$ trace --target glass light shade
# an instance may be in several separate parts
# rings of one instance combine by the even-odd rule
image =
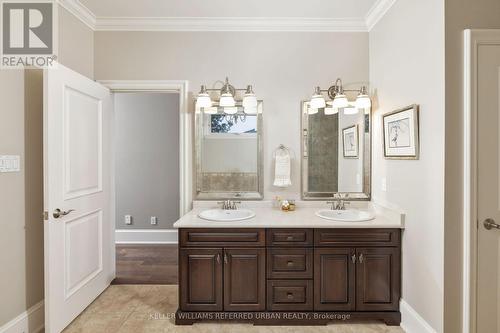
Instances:
[[[324,114],[326,115],[330,115],[337,114],[339,110],[338,108],[330,107],[326,107],[324,110]]]
[[[310,115],[318,113],[318,109],[316,108],[314,108],[308,107],[308,114]]]
[[[238,112],[238,108],[233,106],[229,106],[227,107],[223,107],[224,113],[229,114],[236,114]]]
[[[349,103],[346,96],[343,94],[340,94],[336,95],[332,103],[332,107],[337,108],[345,108],[349,106]]]
[[[249,94],[245,94],[243,99],[242,104],[244,108],[249,108],[256,107],[257,105],[257,99],[255,95],[256,94],[251,93]]]
[[[244,112],[247,114],[257,114],[257,105],[253,106],[244,106]]]
[[[310,101],[310,108],[315,109],[323,108],[327,105],[326,104],[324,97],[321,95],[313,95]]]
[[[222,107],[234,107],[235,105],[235,101],[233,96],[229,93],[223,93],[220,98],[219,105]]]
[[[200,93],[197,97],[196,103],[196,107],[199,108],[205,108],[210,107],[212,106],[212,102],[210,96],[209,97],[208,93]]]
[[[218,112],[218,108],[216,107],[204,107],[203,110],[204,113],[207,114],[217,114]]]
[[[357,96],[356,103],[356,108],[370,108],[371,106],[371,101],[368,95],[361,94]]]
[[[358,108],[350,106],[343,109],[344,114],[349,115],[353,115],[358,113],[359,112]]]

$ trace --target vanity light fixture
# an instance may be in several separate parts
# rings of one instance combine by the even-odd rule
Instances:
[[[226,82],[224,86],[221,91],[221,96],[219,101],[219,105],[223,107],[234,107],[236,104],[234,97],[234,87],[233,90],[232,90],[227,78],[226,77]]]
[[[356,108],[360,109],[369,108],[371,107],[371,101],[367,93],[366,87],[364,86],[362,86],[356,100]]]
[[[315,90],[315,91],[310,101],[310,108],[315,109],[323,108],[326,106],[326,102],[322,94],[321,89],[320,87],[316,87]]]
[[[339,108],[345,108],[349,106],[349,103],[342,87],[341,85],[335,95],[335,96],[331,105],[332,105],[333,108],[341,109]]]
[[[196,101],[196,108],[208,108],[212,106],[212,102],[210,97],[208,93],[205,85],[202,85]]]
[[[217,113],[217,108],[211,108],[213,103],[208,92],[219,92],[220,96],[218,103],[219,106],[223,108],[225,114],[229,114],[232,115],[237,113],[238,109],[236,106],[236,100],[235,98],[237,91],[245,91],[242,102],[242,105],[246,114],[256,114],[258,102],[254,92],[252,86],[248,85],[246,89],[237,89],[229,83],[227,76],[221,89],[208,89],[202,84],[200,92],[197,97],[196,104],[196,108],[203,108],[203,112],[210,114]]]
[[[255,94],[251,85],[248,85],[242,103],[243,109],[244,107],[244,112],[248,114],[256,114],[257,112],[257,108],[258,102]]]
[[[324,108],[325,115],[330,115],[338,113],[340,109],[343,109],[345,114],[356,114],[359,109],[371,108],[371,101],[367,93],[366,87],[364,86],[357,90],[349,90],[343,88],[342,80],[339,77],[335,82],[335,84],[331,86],[326,90],[322,90],[320,87],[316,87],[315,91],[310,101],[308,113],[311,114],[317,113],[319,108]],[[358,92],[358,96],[354,105],[348,101],[345,92]],[[326,102],[323,93],[326,92],[331,101]],[[332,107],[326,107],[327,104]]]

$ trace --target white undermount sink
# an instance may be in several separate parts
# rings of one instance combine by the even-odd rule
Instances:
[[[252,210],[246,209],[227,210],[219,209],[208,209],[210,210],[205,210],[199,213],[199,217],[206,220],[215,221],[225,222],[238,221],[244,220],[252,218],[256,215]]]
[[[324,219],[337,221],[342,222],[361,222],[373,220],[375,217],[373,213],[366,211],[351,209],[343,210],[339,210],[323,209],[316,212],[316,215]]]

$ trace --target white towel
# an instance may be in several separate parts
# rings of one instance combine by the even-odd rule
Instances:
[[[275,160],[275,179],[273,185],[279,187],[287,187],[291,185],[291,159],[289,153],[283,150],[276,153]]]

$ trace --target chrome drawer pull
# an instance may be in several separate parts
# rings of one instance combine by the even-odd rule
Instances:
[[[287,264],[288,267],[290,267],[294,265],[293,261],[288,261]]]

